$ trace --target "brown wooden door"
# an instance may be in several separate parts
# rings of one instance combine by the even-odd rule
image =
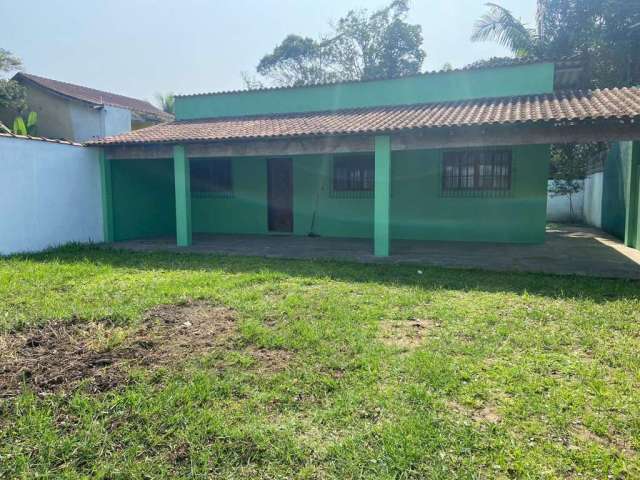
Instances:
[[[292,160],[289,158],[275,158],[273,159],[268,159],[268,226],[270,231],[277,232],[293,232],[293,181]]]

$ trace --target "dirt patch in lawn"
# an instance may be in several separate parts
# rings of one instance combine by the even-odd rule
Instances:
[[[605,448],[617,450],[622,454],[628,457],[632,457],[637,454],[629,442],[615,436],[602,437],[594,433],[580,423],[577,422],[572,425],[571,430],[572,434],[582,442],[585,443],[595,443]]]
[[[472,408],[453,401],[446,402],[446,407],[457,414],[472,420],[475,422],[483,423],[496,424],[502,420],[495,405],[491,404],[487,404],[478,408]]]
[[[127,367],[138,366],[151,369],[179,364],[189,359],[218,350],[231,350],[237,347],[236,313],[228,308],[213,306],[200,301],[179,305],[164,305],[152,309],[145,314],[141,325],[126,329],[120,328],[101,322],[54,322],[42,327],[0,337],[0,397],[10,397],[19,393],[23,386],[27,386],[40,395],[69,389],[81,381],[85,381],[89,390],[95,392],[105,391],[121,384],[128,379]],[[286,367],[289,362],[290,352],[262,349],[249,346],[245,351],[256,358],[256,368],[271,371]]]
[[[381,321],[379,327],[379,338],[385,345],[389,346],[402,348],[408,350],[416,348],[420,346],[428,335],[430,331],[438,326],[433,321],[422,319],[411,319],[404,321]]]

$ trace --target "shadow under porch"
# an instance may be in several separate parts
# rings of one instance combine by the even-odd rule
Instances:
[[[615,278],[640,279],[640,251],[627,247],[617,239],[597,229],[571,226],[557,226],[546,230],[546,241],[541,244],[513,244],[478,242],[448,242],[400,240],[391,240],[392,255],[388,257],[377,257],[373,255],[373,241],[368,239],[254,235],[221,235],[195,234],[190,247],[177,247],[174,236],[117,242],[113,244],[114,248],[146,252],[165,251],[206,254],[251,256],[273,258],[306,259],[326,259],[350,261],[364,263],[407,264],[513,272],[531,272]]]

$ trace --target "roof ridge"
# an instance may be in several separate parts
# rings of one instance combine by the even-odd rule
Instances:
[[[103,145],[160,143],[213,142],[244,140],[293,138],[315,136],[387,133],[420,129],[462,127],[477,127],[491,125],[520,125],[541,123],[605,121],[613,118],[634,123],[640,131],[640,88],[632,87],[585,90],[576,89],[516,96],[490,97],[401,105],[378,106],[310,112],[299,112],[180,120],[150,127],[125,134],[89,141],[87,145]]]
[[[54,79],[24,72],[17,72],[13,78],[22,78],[56,94],[71,98],[95,105],[109,105],[128,109],[134,111],[151,114],[161,118],[169,119],[170,115],[160,109],[147,100],[86,86]],[[70,90],[78,90],[75,94]],[[109,96],[113,100],[109,102]]]
[[[255,120],[263,118],[288,118],[305,117],[311,115],[331,114],[352,112],[356,113],[365,111],[369,112],[377,110],[402,109],[411,107],[464,104],[477,103],[491,101],[499,101],[519,99],[544,98],[563,98],[569,95],[583,95],[596,92],[617,91],[622,91],[626,89],[633,89],[640,90],[640,87],[618,87],[599,89],[569,89],[520,95],[488,96],[454,100],[441,100],[429,102],[394,104],[387,104],[371,106],[350,107],[346,108],[272,113],[267,113],[243,115],[233,115],[213,117],[205,117],[176,120],[168,124],[210,123],[237,120]]]
[[[24,76],[31,79],[35,78],[45,80],[62,84],[73,87],[77,87],[98,92],[129,99],[134,100],[141,102],[147,103],[151,106],[159,110],[157,106],[156,108],[152,103],[147,100],[120,94],[105,90],[98,89],[91,87],[89,87],[75,83],[68,82],[38,75],[22,72],[18,72],[15,76],[19,75]],[[46,85],[42,85],[46,88],[50,88]]]

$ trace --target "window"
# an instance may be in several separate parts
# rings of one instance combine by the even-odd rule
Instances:
[[[192,159],[190,162],[190,171],[191,191],[196,194],[218,196],[228,196],[232,194],[232,182],[231,163],[230,159]]]
[[[357,156],[339,157],[334,158],[333,183],[333,192],[373,192],[374,184],[374,173],[375,169],[373,156],[367,155],[361,155]]]
[[[478,150],[476,151],[464,151],[448,152],[444,153],[442,176],[442,195],[479,196],[498,196],[507,194],[511,191],[512,163],[511,150]]]

